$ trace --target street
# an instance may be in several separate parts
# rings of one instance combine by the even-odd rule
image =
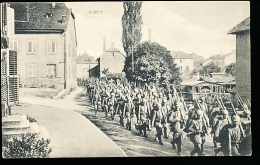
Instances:
[[[36,119],[38,123],[45,126],[50,135],[52,140],[53,150],[51,157],[89,157],[96,156],[101,157],[118,156],[122,156],[121,150],[116,148],[111,142],[107,143],[103,140],[108,137],[112,140],[130,157],[138,157],[142,156],[146,157],[151,156],[177,156],[177,150],[172,149],[170,142],[172,138],[171,134],[168,140],[163,138],[164,145],[160,145],[154,140],[156,132],[155,128],[152,130],[147,139],[139,135],[139,133],[134,127],[136,119],[133,120],[132,127],[132,131],[130,131],[120,125],[118,115],[115,116],[115,120],[113,123],[110,118],[106,119],[105,117],[105,113],[101,111],[95,116],[93,107],[88,100],[85,90],[81,86],[62,99],[28,98],[20,98],[21,107],[13,107],[13,113],[18,112],[26,114]],[[183,156],[190,156],[190,152],[194,147],[187,137],[183,142],[182,151]],[[212,139],[209,135],[206,139],[205,148],[205,152],[207,156],[214,156]],[[113,148],[117,151],[110,152]],[[92,128],[96,126],[99,129]]]

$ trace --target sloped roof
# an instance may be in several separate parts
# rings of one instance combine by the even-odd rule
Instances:
[[[209,66],[214,63],[213,62],[213,61],[214,60],[210,59],[206,61],[201,65],[205,66]]]
[[[82,64],[93,63],[97,63],[94,57],[95,56],[91,56],[85,53],[84,54],[78,57],[77,56],[76,63],[78,64]]]
[[[224,83],[233,81],[235,79],[232,77],[228,77],[222,76],[224,77],[217,77],[213,78],[207,77],[203,77],[203,80],[207,82],[216,83]]]
[[[247,18],[243,21],[231,29],[228,33],[229,34],[235,34],[242,31],[249,30],[250,30],[250,17]]]
[[[193,55],[192,54],[188,54],[181,51],[170,51],[170,55],[175,59],[193,59]]]
[[[205,81],[194,81],[193,79],[189,79],[187,80],[183,80],[180,84],[184,86],[192,86],[200,84],[204,82]]]
[[[111,43],[111,46],[106,50],[107,51],[100,56],[107,55],[111,55],[111,51],[112,52],[120,54],[125,57],[125,55],[121,53],[118,49],[114,47],[114,43]]]
[[[34,8],[29,10],[30,15],[29,20],[29,22],[25,22],[27,21],[27,5],[28,3],[22,2],[12,2],[11,4],[10,2],[10,7],[14,9],[16,22],[15,23],[15,29],[18,30],[65,30],[67,27],[69,18],[71,15],[74,19],[75,18],[74,16],[64,3],[56,3],[55,8],[52,8],[52,3],[50,2],[33,2],[29,3],[29,7],[30,8]],[[61,24],[62,16],[63,15],[65,15],[65,22]],[[46,18],[46,13],[52,13],[51,17]]]

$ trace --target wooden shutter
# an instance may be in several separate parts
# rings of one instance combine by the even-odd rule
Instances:
[[[10,93],[8,93],[9,99],[9,104],[10,104],[14,103],[18,101],[18,84],[17,67],[17,51],[11,51],[10,49],[9,54],[9,74],[8,72],[9,80],[9,88],[8,92]]]
[[[46,49],[48,50],[46,50],[48,54],[49,53],[51,52],[51,42],[49,41],[48,40],[46,45],[47,45]]]

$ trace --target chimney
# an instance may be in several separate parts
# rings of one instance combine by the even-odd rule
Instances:
[[[62,15],[62,23],[66,23],[65,22],[66,15]]]
[[[107,52],[106,51],[106,37],[103,37],[103,53]]]
[[[149,42],[151,42],[151,28],[149,28]]]
[[[56,3],[54,2],[52,2],[52,8],[55,8]]]

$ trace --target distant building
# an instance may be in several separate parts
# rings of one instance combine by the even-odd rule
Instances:
[[[95,60],[94,56],[89,56],[88,54],[84,53],[84,54],[79,56],[76,60],[77,66],[77,78],[86,78],[91,77],[90,74],[89,70],[95,67],[99,63]]]
[[[76,76],[77,72],[76,64],[77,46],[75,23],[75,17],[73,13],[64,3],[36,2],[26,3],[12,2],[11,5],[15,12],[15,38],[11,42],[13,46],[18,52],[18,74],[21,86],[28,87],[52,87],[64,89],[69,89],[75,87],[77,84]]]
[[[228,34],[235,34],[236,36],[236,89],[239,93],[242,99],[246,104],[247,100],[251,101],[251,64],[250,59],[251,61],[251,55],[250,50],[251,52],[250,37],[250,16],[229,31]]]
[[[105,76],[102,72],[103,70],[108,69],[108,72],[111,73],[122,73],[122,71],[124,67],[125,55],[121,53],[118,49],[114,47],[114,43],[111,43],[111,47],[110,47],[106,50],[104,44],[104,52],[100,57],[100,77],[104,77]]]
[[[187,74],[191,73],[192,70],[193,72],[193,56],[192,54],[188,54],[181,51],[171,51],[170,53],[173,58],[174,62],[178,65],[176,66],[179,67],[180,71],[180,73],[184,74],[185,73],[189,73]]]
[[[217,56],[212,59],[215,66],[217,66],[222,70],[219,72],[225,72],[225,67],[231,64],[231,63],[235,63],[236,61],[236,52],[234,49],[231,53]]]

